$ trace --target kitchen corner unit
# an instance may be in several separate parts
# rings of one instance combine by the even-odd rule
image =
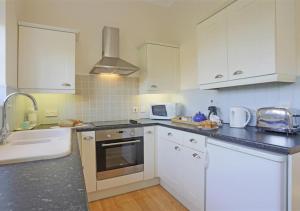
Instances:
[[[226,124],[217,130],[209,131],[201,130],[191,126],[173,123],[167,121],[139,120],[139,124],[116,125],[89,126],[77,129],[81,137],[82,149],[82,154],[86,184],[91,184],[94,188],[89,190],[87,185],[89,200],[92,201],[136,190],[158,184],[162,186],[187,208],[191,210],[219,210],[223,208],[230,210],[241,210],[244,206],[251,210],[258,210],[258,205],[265,210],[284,210],[288,211],[299,210],[300,206],[298,198],[300,183],[298,166],[300,162],[300,135],[288,136],[281,134],[263,133],[252,126],[245,129],[231,128]],[[131,177],[124,180],[120,177],[113,178],[114,183],[110,182],[111,188],[101,189],[101,184],[96,179],[96,171],[90,171],[90,166],[96,169],[95,160],[95,140],[94,135],[98,130],[122,128],[127,128],[139,127],[144,128],[144,168],[143,177]],[[85,144],[89,145],[91,150],[84,152]],[[86,159],[93,159],[85,163]],[[86,177],[90,173],[91,177]]]

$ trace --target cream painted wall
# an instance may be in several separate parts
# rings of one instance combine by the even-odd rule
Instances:
[[[299,0],[295,0],[296,2],[296,8],[295,6],[296,12],[296,34],[297,46],[296,51],[297,49],[297,74],[299,77],[300,73],[300,2]]]
[[[120,28],[120,51],[121,57],[137,65],[137,52],[136,48],[146,40],[179,44],[180,50],[181,90],[197,89],[197,67],[196,28],[196,24],[234,0],[196,0],[178,1],[169,7],[162,7],[145,3],[137,0],[23,0],[23,12],[19,14],[20,20],[51,25],[78,29],[80,33],[77,44],[76,74],[88,74],[94,63],[98,61],[101,56],[101,30],[104,25],[116,26]],[[173,96],[140,96],[141,107],[146,107],[153,102],[170,102],[178,100]],[[300,26],[300,2],[296,0],[297,18],[297,26]],[[300,41],[300,27],[297,27],[297,39]],[[300,53],[300,42],[298,42],[297,47]],[[300,67],[300,54],[298,54],[298,62]],[[145,112],[140,115],[144,116]]]
[[[37,23],[78,29],[80,33],[77,44],[76,61],[76,74],[88,74],[92,67],[101,57],[101,31],[104,25],[120,27],[120,56],[124,59],[137,65],[137,47],[142,44],[145,40],[153,40],[159,42],[169,42],[173,40],[170,28],[171,17],[166,14],[167,8],[156,6],[139,1],[121,0],[107,1],[109,0],[24,0],[25,5],[24,12],[20,18],[22,20]]]
[[[176,37],[177,42],[180,43],[180,59],[181,81],[181,88],[182,90],[198,88],[197,81],[197,54],[196,31],[196,25],[201,21],[222,8],[234,0],[219,0],[203,1],[199,1],[189,1],[188,3],[181,1],[179,1],[173,5],[170,9],[173,17],[176,18],[172,26],[173,33]]]
[[[19,0],[0,0],[0,112],[2,115],[2,107],[2,103],[7,94],[11,92],[16,90],[17,86],[17,22],[19,10],[18,10],[20,2]],[[6,112],[8,116],[16,113],[16,106],[9,106]],[[13,118],[9,118],[9,125],[11,126],[15,124],[19,120],[17,115]],[[16,100],[12,100],[11,105],[15,104]],[[2,118],[1,114],[0,116],[0,121]]]
[[[3,92],[2,91],[2,87],[6,86],[5,85],[5,47],[5,19],[6,21],[5,12],[6,3],[4,0],[0,0],[0,92]],[[0,94],[1,97],[1,93]]]
[[[0,54],[0,85],[12,88],[17,88],[17,40],[18,36],[17,25],[18,18],[20,11],[21,0],[0,0],[0,47],[1,45]]]
[[[18,51],[17,53],[18,41],[18,18],[21,11],[21,8],[22,0],[6,0],[6,86],[10,87],[11,88],[17,88],[17,57]]]

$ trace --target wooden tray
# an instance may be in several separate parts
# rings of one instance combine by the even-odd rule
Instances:
[[[183,117],[176,117],[170,120],[175,123],[179,123],[189,125],[191,125],[203,130],[215,130],[219,128],[219,126],[217,126],[213,128],[207,128],[202,126],[201,123],[202,122],[196,122],[192,121],[192,118],[190,117],[184,117],[188,119],[189,120],[183,120],[179,119]]]
[[[200,126],[201,124],[200,122],[196,122],[192,121],[192,117],[184,116],[179,116],[181,117],[176,117],[171,119],[172,122],[177,123],[188,124],[186,125]],[[189,119],[185,121],[186,120],[181,120],[181,118],[185,118]]]
[[[210,130],[215,130],[219,128],[219,126],[213,127],[215,128],[210,128],[199,126],[196,127],[203,130],[212,131]]]

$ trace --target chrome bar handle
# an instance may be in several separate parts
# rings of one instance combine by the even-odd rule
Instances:
[[[218,79],[223,78],[223,75],[221,74],[217,74],[215,77],[215,79]]]
[[[129,141],[121,142],[106,144],[102,144],[103,147],[110,146],[122,145],[134,143],[138,143],[141,141],[139,140],[135,140],[133,141]]]
[[[84,135],[83,140],[87,141],[91,141],[95,138],[92,136],[85,136]]]
[[[69,83],[63,83],[62,86],[70,87],[72,85]]]
[[[238,70],[234,72],[233,75],[239,75],[243,74],[243,71],[242,70]]]
[[[199,154],[195,153],[192,155],[194,158],[201,159],[201,156]]]
[[[192,138],[192,139],[189,140],[190,142],[196,144],[197,142],[197,140],[196,140]]]
[[[176,151],[180,151],[180,147],[179,146],[175,146],[174,148]]]

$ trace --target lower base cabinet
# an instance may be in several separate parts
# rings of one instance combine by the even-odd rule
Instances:
[[[95,138],[95,131],[88,131],[86,132],[82,132],[78,134],[80,142],[79,147],[80,145],[81,159],[82,163],[85,182],[86,188],[87,193],[94,192],[97,190],[96,185],[96,159]]]
[[[182,191],[183,187],[183,170],[182,155],[183,157],[182,151],[181,153],[182,148],[181,146],[175,143],[162,139],[161,138],[158,142],[158,176],[160,177],[161,185],[165,188],[176,198],[180,201],[182,202],[183,195]]]
[[[168,191],[185,206],[192,211],[200,211],[204,210],[204,190],[205,192],[204,183],[205,174],[204,167],[204,155],[205,153],[194,150],[162,138],[159,138],[158,145],[158,175],[161,180],[161,185]]]
[[[204,159],[205,161],[205,153],[198,152],[188,148],[184,147],[182,151],[183,153],[183,164],[184,180],[183,178],[184,184],[183,188],[184,198],[185,202],[184,203],[189,210],[194,211],[204,211],[205,189],[205,164]]]

